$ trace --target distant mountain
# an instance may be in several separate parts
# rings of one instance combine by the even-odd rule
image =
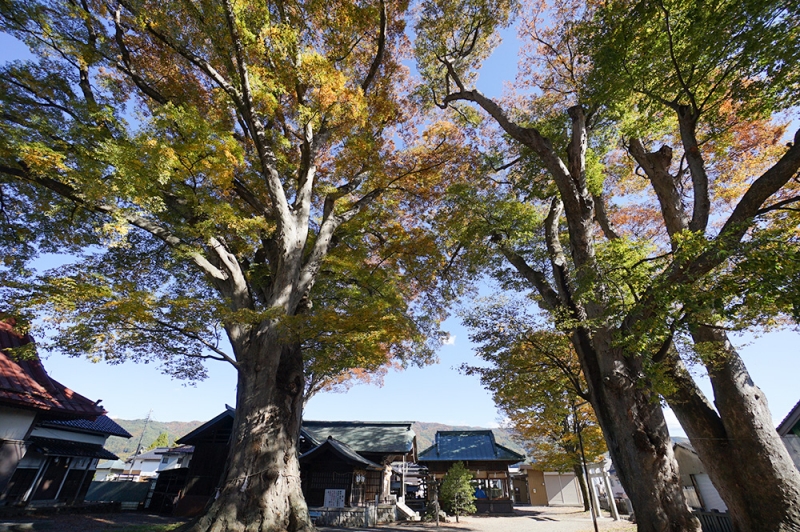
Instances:
[[[141,437],[142,446],[145,450],[163,431],[168,434],[170,444],[173,444],[175,440],[187,434],[206,421],[191,421],[187,422],[179,421],[163,422],[150,420],[142,438],[142,432],[145,425],[145,419],[126,420],[122,419],[113,419],[117,423],[130,433],[133,437],[128,439],[111,436],[104,447],[124,460],[134,453]]]
[[[124,460],[135,452],[145,424],[145,419],[126,420],[122,419],[113,420],[134,436],[130,439],[110,437],[104,447]],[[142,445],[145,450],[162,432],[167,432],[171,444],[181,437],[187,434],[206,421],[194,421],[184,422],[180,421],[164,422],[152,420],[149,423],[142,439]],[[417,436],[417,445],[420,452],[432,445],[436,431],[463,430],[487,430],[481,427],[455,426],[431,422],[414,422],[412,428]],[[510,432],[501,428],[492,428],[497,443],[525,455],[524,449],[512,439]]]

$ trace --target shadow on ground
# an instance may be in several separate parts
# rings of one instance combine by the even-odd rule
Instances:
[[[42,517],[33,516],[24,518],[6,519],[0,519],[0,532],[106,532],[110,531],[131,532],[145,532],[158,531],[169,525],[183,524],[187,520],[150,514],[130,513],[121,513],[98,514],[92,515],[61,515]]]

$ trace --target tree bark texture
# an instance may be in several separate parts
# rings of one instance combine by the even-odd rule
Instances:
[[[259,339],[257,333],[251,333],[251,342],[240,359],[237,394],[237,407],[232,438],[231,451],[217,497],[211,504],[206,513],[186,530],[193,532],[309,531],[314,530],[301,489],[297,444],[301,422],[303,395],[302,353],[298,345],[281,345],[272,334],[267,334],[268,339]]]
[[[698,326],[693,335],[699,345],[710,342],[718,349],[715,359],[706,364],[714,392],[716,411],[689,379],[691,378],[682,366],[675,371],[674,379],[678,385],[676,391],[668,400],[717,490],[727,506],[736,532],[779,532],[800,531],[800,476],[774,427],[765,395],[752,381],[738,353],[729,342],[724,331],[705,326]]]
[[[573,471],[577,479],[578,479],[582,497],[583,499],[583,503],[584,511],[591,511],[589,496],[590,497],[587,487],[587,480],[582,465],[577,464],[573,466]]]
[[[681,486],[677,463],[659,398],[653,393],[637,357],[628,355],[611,345],[611,331],[596,331],[593,336],[586,329],[579,329],[572,337],[587,379],[591,401],[602,429],[610,455],[615,465],[622,485],[633,505],[639,532],[674,532],[701,531],[700,524],[686,503]]]

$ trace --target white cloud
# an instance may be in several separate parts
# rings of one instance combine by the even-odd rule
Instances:
[[[456,336],[454,335],[448,335],[448,337],[443,341],[443,345],[454,345],[456,340]]]

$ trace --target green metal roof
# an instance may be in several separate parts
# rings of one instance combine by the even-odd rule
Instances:
[[[316,445],[322,444],[330,437],[344,443],[358,453],[395,454],[404,454],[413,451],[416,434],[411,428],[412,422],[371,422],[349,421],[315,421],[303,420],[301,431]]]
[[[438,431],[435,437],[434,444],[420,453],[418,463],[441,461],[500,461],[512,463],[524,460],[524,456],[496,443],[493,432],[489,430],[461,430],[459,431]]]

